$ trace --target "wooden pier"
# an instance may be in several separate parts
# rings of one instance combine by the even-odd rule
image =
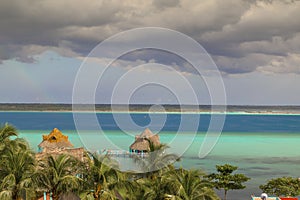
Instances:
[[[132,151],[118,150],[106,149],[102,149],[104,150],[100,150],[96,151],[97,154],[102,155],[107,155],[113,157],[128,157],[126,158],[138,157],[143,158],[148,156],[148,153],[136,151],[137,152]]]

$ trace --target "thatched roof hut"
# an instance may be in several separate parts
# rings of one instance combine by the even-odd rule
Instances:
[[[56,128],[54,128],[50,133],[49,135],[43,135],[43,141],[37,146],[44,151],[58,149],[63,149],[72,148],[73,146],[69,140],[68,141],[68,136],[63,135],[61,131]]]
[[[43,152],[37,153],[35,154],[36,160],[41,160],[49,156],[53,156],[56,157],[62,154],[73,156],[75,158],[81,161],[83,161],[87,160],[87,157],[85,149],[81,147],[81,148],[63,149],[56,149],[48,150]]]
[[[68,140],[68,136],[63,135],[61,131],[59,129],[55,128],[49,133],[51,134],[47,135],[43,135],[43,140],[38,146],[42,151],[36,154],[35,156],[37,160],[40,160],[45,158],[51,155],[55,157],[60,155],[61,154],[71,155],[72,156],[81,161],[85,161],[87,160],[86,156],[86,152],[84,148],[83,147],[77,148],[73,148],[73,147],[72,143]]]
[[[132,143],[130,147],[130,151],[132,151],[137,152],[135,151],[142,152],[149,152],[150,150],[150,145],[148,140],[149,140],[156,146],[160,145],[159,135],[157,134],[153,134],[149,128],[146,128],[140,135],[136,135],[135,138],[135,140],[133,144]]]

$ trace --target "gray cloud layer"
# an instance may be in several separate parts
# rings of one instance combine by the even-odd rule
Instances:
[[[202,44],[213,57],[217,64],[224,73],[231,74],[258,71],[269,73],[300,73],[300,1],[276,0],[272,1],[238,0],[221,1],[217,0],[171,0],[161,1],[155,0],[151,1],[129,0],[120,1],[114,0],[89,0],[85,1],[73,0],[54,1],[50,0],[25,0],[21,1],[15,0],[1,0],[0,5],[0,60],[16,58],[24,62],[33,62],[33,55],[48,50],[53,50],[65,56],[74,56],[85,55],[97,44],[108,37],[121,31],[144,26],[159,26],[178,30],[194,38]]]

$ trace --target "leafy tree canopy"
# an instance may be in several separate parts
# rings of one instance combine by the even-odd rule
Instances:
[[[280,177],[282,178],[277,178],[269,180],[266,185],[260,185],[259,188],[265,192],[276,195],[277,196],[296,196],[300,195],[300,183],[299,179],[291,177]]]
[[[209,179],[213,184],[216,189],[224,189],[224,200],[226,200],[227,192],[230,190],[234,190],[243,189],[246,187],[242,184],[245,182],[249,180],[251,178],[249,178],[243,174],[232,174],[234,171],[238,169],[238,167],[227,164],[223,165],[216,165],[217,173],[214,173],[210,174],[207,176]]]

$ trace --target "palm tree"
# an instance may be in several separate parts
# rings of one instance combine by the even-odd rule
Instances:
[[[168,166],[179,160],[179,157],[175,154],[167,153],[167,149],[170,147],[165,144],[156,145],[150,140],[146,138],[145,138],[149,143],[150,150],[148,154],[144,158],[138,157],[140,156],[135,156],[135,162],[141,167],[144,172],[146,172],[146,175],[152,175],[156,172],[160,171],[160,169],[164,169],[169,167]]]
[[[199,170],[187,170],[180,168],[181,169],[173,170],[169,171],[165,176],[164,180],[163,180],[167,186],[165,187],[167,187],[166,192],[167,190],[168,195],[178,197],[183,200],[218,200],[219,198],[215,193],[208,181],[203,180],[204,173],[203,173]]]
[[[25,195],[31,191],[32,191],[32,181],[31,176],[34,171],[35,167],[35,161],[33,152],[27,149],[19,149],[17,150],[7,149],[1,157],[0,170],[0,188],[1,190],[0,195],[0,199],[21,199],[25,192]]]
[[[126,180],[127,179],[122,179],[122,175],[119,171],[118,169],[119,167],[117,162],[109,157],[108,155],[101,156],[97,154],[90,154],[91,159],[90,162],[89,173],[87,176],[88,182],[93,190],[85,192],[82,195],[87,197],[87,200],[91,195],[95,199],[112,199],[110,200],[116,199],[116,196],[114,192],[114,187],[116,187],[120,181]]]
[[[33,177],[36,185],[40,190],[46,192],[51,192],[53,200],[57,200],[60,196],[62,194],[69,192],[73,192],[77,190],[80,186],[81,179],[77,176],[81,171],[81,163],[70,155],[65,155],[61,154],[56,157],[52,156],[49,156],[45,159],[40,161],[38,168]]]
[[[135,161],[141,168],[143,172],[139,176],[144,178],[137,179],[137,181],[142,191],[142,197],[138,199],[164,199],[166,194],[165,191],[166,186],[163,180],[164,175],[170,170],[173,169],[173,163],[179,160],[179,157],[175,154],[171,154],[166,151],[169,147],[164,144],[156,145],[149,139],[145,138],[149,143],[149,147],[150,151],[146,156],[142,158],[138,156],[134,157]]]
[[[14,136],[18,136],[18,135],[17,131],[15,127],[7,123],[4,123],[6,124],[0,126],[0,141],[3,142],[9,139],[10,139],[10,137]]]
[[[119,181],[114,184],[112,188],[113,191],[117,199],[128,200],[138,200],[143,199],[143,193],[141,185],[136,181],[137,180],[132,179],[132,174],[129,172],[121,172],[119,176]]]
[[[164,199],[165,194],[166,196],[165,184],[162,177],[157,175],[158,176],[154,176],[146,178],[145,178],[138,180],[138,182],[143,191],[143,195],[142,199],[151,200],[157,200]]]
[[[169,195],[167,189],[169,183],[165,179],[169,176],[168,173],[169,170],[174,170],[174,166],[170,165],[166,168],[164,168],[155,172],[150,172],[153,174],[150,176],[145,176],[141,178],[134,181],[138,184],[138,191],[137,196],[135,196],[135,199],[157,200],[166,199],[173,200],[177,200],[181,199],[177,196],[173,195]],[[134,198],[129,198],[132,199]]]
[[[11,198],[16,199],[20,198],[21,193],[27,193],[30,189],[31,180],[30,176],[34,169],[35,164],[34,155],[29,149],[28,143],[23,139],[17,137],[18,133],[15,127],[7,123],[0,127],[0,157],[1,161],[0,166],[0,188],[1,190],[0,195],[0,199],[7,199]]]
[[[17,138],[18,134],[17,129],[13,126],[7,123],[5,125],[1,125],[0,128],[0,155],[4,154],[4,151],[10,148],[19,148],[17,147],[23,148],[27,148],[28,146],[25,140],[21,139],[22,138]],[[12,139],[12,137],[17,137],[14,139]]]

